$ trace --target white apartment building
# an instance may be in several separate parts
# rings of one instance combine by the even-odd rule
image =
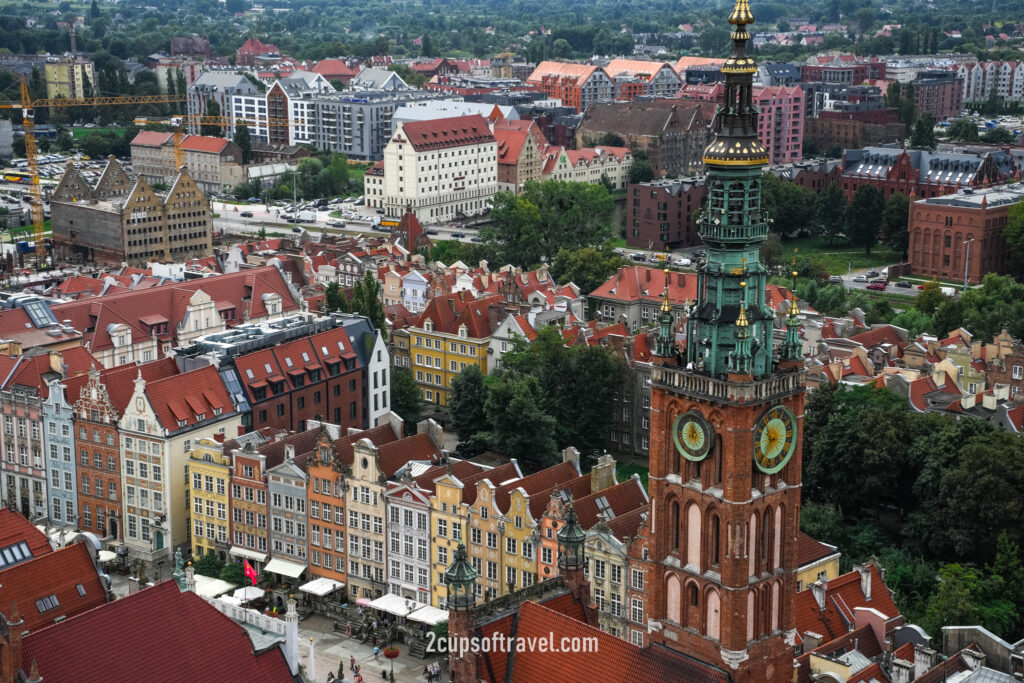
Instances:
[[[439,223],[483,214],[497,190],[497,143],[486,120],[480,114],[400,124],[384,149],[383,179],[383,207],[387,216],[398,218],[410,208],[421,223]]]

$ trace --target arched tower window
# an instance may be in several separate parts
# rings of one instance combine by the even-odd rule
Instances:
[[[672,551],[679,552],[680,532],[680,507],[678,501],[673,500],[671,504],[671,512],[670,516],[671,524],[671,543],[670,547]]]

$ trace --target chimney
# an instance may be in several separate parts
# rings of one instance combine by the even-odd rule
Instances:
[[[497,328],[498,322],[498,309],[497,305],[493,304],[488,304],[488,317],[489,329],[493,332]]]
[[[874,633],[879,643],[886,643],[886,622],[891,615],[886,615],[873,608],[863,607],[855,607],[853,611],[854,621],[854,630],[859,629],[866,626],[870,627]]]
[[[295,456],[295,449],[294,444],[285,444],[285,460],[293,460]]]
[[[870,565],[855,565],[854,569],[860,573],[861,588],[866,600],[871,600],[871,587],[872,577]]]
[[[569,446],[562,451],[562,462],[571,462],[575,463],[578,470],[579,466],[580,453],[575,447]]]
[[[616,484],[615,472],[616,462],[614,458],[609,454],[605,452],[591,470],[591,493],[596,493],[604,490]]]
[[[802,638],[804,643],[803,652],[809,652],[817,648],[823,642],[823,636],[814,632],[809,631],[802,633]]]
[[[816,582],[810,585],[810,588],[818,605],[819,609],[823,610],[825,607],[825,600],[827,589],[827,578],[823,577]]]

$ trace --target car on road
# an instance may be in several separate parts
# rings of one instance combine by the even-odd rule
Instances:
[[[870,290],[879,291],[883,291],[886,289],[886,285],[883,283],[874,282],[867,285],[866,289]]]
[[[879,272],[878,272],[874,270],[871,270],[866,273],[867,278],[874,278],[879,276]]]
[[[292,231],[294,233],[301,233],[303,229],[297,226],[293,226]]]
[[[706,250],[702,248],[701,249],[697,249],[693,254],[697,257],[702,257],[706,256]]]
[[[644,262],[645,258],[644,254],[637,252],[629,255],[630,259],[637,262]]]
[[[385,210],[383,209],[376,209],[376,213],[380,215],[384,215],[385,214]]]
[[[342,228],[346,227],[345,221],[339,220],[327,220],[327,225],[331,227]]]
[[[452,232],[452,237],[457,238],[462,238],[466,237],[466,233],[462,232]]]
[[[686,267],[692,265],[691,259],[687,258],[678,258],[673,261],[673,265],[680,267]]]
[[[910,282],[906,281],[897,281],[894,286],[906,289],[910,289],[913,285]]]
[[[835,284],[842,284],[843,280],[841,276],[836,275],[832,275],[829,279],[830,283]]]
[[[246,201],[249,203],[260,203],[260,198],[256,197],[249,197]]]
[[[242,211],[244,212],[240,212],[239,216],[243,218],[251,218],[254,216],[253,212],[247,211]]]
[[[290,214],[281,214],[280,217],[282,220],[289,221],[293,221],[294,219],[294,215]]]
[[[853,281],[859,283],[863,283],[867,282],[867,277],[863,275],[858,275],[853,278]]]
[[[482,238],[478,236],[475,236],[471,238],[472,243],[473,242],[483,242],[483,238]]]
[[[428,229],[425,231],[427,235],[436,235],[440,232],[436,229]]]

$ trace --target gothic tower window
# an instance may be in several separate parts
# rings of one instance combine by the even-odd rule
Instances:
[[[673,501],[671,505],[671,549],[676,552],[679,552],[680,521],[680,516],[679,518],[680,509],[678,501]]]

